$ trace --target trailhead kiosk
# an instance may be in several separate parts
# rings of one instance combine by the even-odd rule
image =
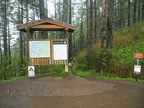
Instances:
[[[68,72],[68,50],[69,46],[68,37],[69,32],[74,32],[76,28],[73,25],[62,22],[57,21],[49,18],[44,18],[46,19],[43,19],[36,21],[24,24],[18,26],[17,29],[22,32],[26,32],[28,37],[28,49],[29,59],[30,65],[43,65],[60,64],[65,64],[65,71]],[[43,38],[35,39],[33,35],[34,31],[64,31],[64,35],[65,35],[63,39],[41,39]]]

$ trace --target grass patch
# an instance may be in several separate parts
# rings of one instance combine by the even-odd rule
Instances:
[[[79,70],[76,72],[76,76],[85,77],[86,76],[90,76],[94,74],[95,72],[95,70],[83,71],[84,70]]]
[[[9,79],[5,80],[0,80],[0,83],[4,83],[13,81],[18,80],[23,78],[27,78],[27,76],[21,76],[17,77],[13,77]]]
[[[57,80],[62,80],[64,78],[60,77],[57,77],[53,79]]]
[[[134,78],[121,78],[113,74],[108,74],[101,72],[97,73],[95,75],[96,78],[108,79],[111,80],[123,80],[132,81],[136,81],[136,79]],[[139,80],[136,82],[140,82],[144,83],[144,80],[137,79]]]

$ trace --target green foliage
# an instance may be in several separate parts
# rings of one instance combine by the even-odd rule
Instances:
[[[57,77],[53,79],[57,80],[62,80],[64,78],[60,77]]]
[[[42,74],[40,75],[45,74],[57,74],[61,75],[65,73],[65,72],[64,68],[65,69],[64,65],[59,65],[61,64],[57,65],[41,65],[35,66],[36,75],[37,74]]]
[[[85,71],[86,70],[92,70],[97,68],[99,64],[100,60],[99,56],[100,58],[99,54],[100,56],[100,52],[98,51],[97,50],[93,45],[93,47],[91,51],[90,50],[88,57],[89,55],[89,61],[90,61],[88,66],[87,59],[87,53],[86,55],[87,51],[85,50],[81,51],[76,57],[76,62],[75,62],[73,67],[73,71],[81,70]]]
[[[144,43],[144,36],[141,24],[137,25],[135,25],[135,30],[134,27],[125,29],[123,31],[116,35],[115,36],[116,40],[118,35],[119,39],[120,38],[120,36],[124,37],[122,36],[125,35],[125,40],[127,44],[123,45],[122,43],[125,41],[123,39],[122,40],[120,39],[118,41],[114,42],[115,43],[113,48],[109,50],[111,54],[111,58],[109,63],[107,64],[106,71],[108,73],[113,73],[122,78],[134,78],[134,72],[133,74],[134,69],[134,65],[136,61],[137,60],[133,58],[133,54],[136,52],[140,52],[144,54],[144,49],[143,51]],[[142,79],[144,79],[144,73],[143,69],[142,72],[141,76],[138,76]],[[144,65],[142,65],[144,61],[142,60],[140,60],[142,67],[144,66]],[[129,40],[131,41],[126,41]],[[133,30],[135,31],[132,31]]]
[[[143,51],[144,45],[144,28],[143,23],[138,23],[140,24],[137,24],[132,27],[123,29],[122,31],[115,33],[114,38],[113,44],[113,48],[109,49],[108,49],[103,53],[104,55],[103,64],[104,62],[105,69],[102,75],[107,77],[110,78],[114,78],[112,77],[119,78],[135,78],[134,69],[134,65],[136,61],[137,60],[133,58],[133,54],[136,52],[140,52],[144,54],[144,49]],[[88,73],[84,71],[88,70],[92,70],[95,69],[95,74],[100,73],[102,72],[98,72],[99,65],[100,61],[100,51],[99,43],[98,43],[94,45],[90,53],[89,54],[90,61],[91,61],[89,65],[91,66],[89,67],[87,66],[86,59],[86,50],[81,51],[76,57],[76,62],[74,63],[73,70],[76,75],[83,76],[88,75]],[[140,62],[142,67],[142,71],[139,77],[140,80],[144,79],[144,60],[143,58]]]
[[[21,68],[20,65],[20,58],[18,53],[16,52],[10,57],[12,58],[6,58],[5,56],[1,56],[0,59],[1,57],[0,66],[0,80],[4,80],[2,79],[6,80],[14,77],[21,76],[25,76],[27,73],[27,68],[28,64],[27,59],[22,60],[24,61],[24,64],[21,64]]]
[[[4,83],[13,81],[18,80],[24,78],[26,78],[26,76],[19,76],[17,77],[11,77],[6,80],[0,80],[0,83]]]
[[[64,65],[59,65],[61,64],[57,65],[50,65],[49,72],[50,70],[50,74],[59,74],[60,75],[65,74],[65,69]]]
[[[84,71],[82,70],[78,70],[76,74],[76,76],[84,77],[85,76],[91,76],[95,74],[95,70]]]

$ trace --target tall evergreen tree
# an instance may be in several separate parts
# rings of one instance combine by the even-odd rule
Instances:
[[[39,4],[40,14],[40,19],[43,19],[48,17],[46,12],[47,12],[45,7],[45,3],[44,0],[39,0]],[[41,34],[41,38],[43,39],[47,39],[48,37],[48,32],[44,31],[42,31]]]
[[[136,22],[136,16],[137,4],[137,0],[134,0],[133,13],[133,24],[137,23]]]
[[[68,22],[68,0],[63,0],[63,7],[62,18],[62,22]]]
[[[130,20],[131,18],[130,17],[131,13],[130,15],[131,11],[131,5],[130,0],[128,0],[128,19],[127,24],[128,22],[128,27],[130,27]]]
[[[106,0],[102,0],[102,22],[101,35],[101,51],[100,60],[101,58],[100,65],[100,70],[98,71],[103,71],[104,69],[104,63],[105,65],[104,56],[104,51],[106,51]]]
[[[142,0],[142,12],[141,10],[142,14],[142,20],[144,23],[144,0]]]
[[[69,61],[72,57],[72,35],[73,34],[69,33]],[[69,0],[69,24],[72,24],[72,4],[71,0]]]
[[[140,15],[141,11],[140,13],[141,7],[141,0],[138,0],[138,13],[137,11],[138,15],[138,22],[140,22]]]
[[[8,64],[8,49],[7,51],[8,47],[7,41],[8,43],[7,39],[8,35],[7,37],[7,24],[8,26],[7,17],[7,2],[9,2],[9,0],[2,0],[1,4],[2,2],[1,6],[3,7],[1,7],[2,11],[3,16],[2,14],[2,19],[3,25],[2,23],[3,27],[2,28],[3,32],[2,30],[3,40],[3,47],[4,51],[3,55],[4,55],[2,59],[3,65],[4,66],[3,69],[4,73],[3,71],[3,78],[6,79],[7,79],[6,74],[7,71],[6,68]]]
[[[113,39],[113,35],[114,27],[113,28],[114,20],[114,0],[107,0],[108,5],[107,12],[108,16],[107,14],[107,36],[106,47],[108,48],[112,48]]]
[[[97,38],[97,0],[94,0],[94,35],[93,39],[94,37],[94,42],[96,42]]]

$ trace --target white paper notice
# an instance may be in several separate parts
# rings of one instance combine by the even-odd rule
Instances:
[[[141,65],[134,65],[134,73],[139,74],[141,73]]]
[[[68,57],[67,52],[67,44],[54,44],[54,60],[67,60]]]

